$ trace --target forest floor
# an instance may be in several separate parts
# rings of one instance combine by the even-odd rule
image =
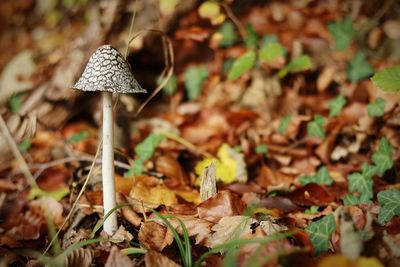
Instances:
[[[130,2],[117,0],[26,0],[22,1],[2,1],[0,7],[0,179],[0,266],[229,266],[400,266],[400,182],[398,172],[400,165],[400,96],[381,90],[400,83],[389,83],[381,70],[392,67],[399,74],[400,50],[400,5],[399,1],[303,0],[281,1],[207,1],[159,0]],[[93,92],[80,92],[71,88],[80,76],[91,54],[103,44],[111,44],[125,56],[137,81],[148,90],[147,94],[119,94],[115,112],[115,172],[118,230],[112,237],[101,230],[104,221],[101,164],[101,94]],[[144,104],[153,92],[155,97]]]

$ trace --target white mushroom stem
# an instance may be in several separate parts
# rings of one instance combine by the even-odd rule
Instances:
[[[108,214],[109,211],[116,207],[116,202],[115,182],[114,175],[114,162],[113,123],[113,100],[111,92],[102,92],[103,104],[103,133],[102,140],[103,138],[102,151],[102,169],[103,191],[103,198],[104,216]],[[109,235],[113,235],[117,229],[117,221],[116,210],[104,221],[103,227],[104,231]]]

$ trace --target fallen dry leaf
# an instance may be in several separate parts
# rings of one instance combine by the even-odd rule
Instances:
[[[207,221],[216,222],[220,221],[222,218],[230,216],[239,215],[244,211],[245,207],[244,203],[239,198],[229,191],[220,191],[215,195],[207,200],[198,205],[197,209],[199,218],[207,220]]]
[[[120,251],[117,246],[112,246],[109,255],[105,264],[105,267],[118,267],[120,266],[133,267],[134,265],[130,258],[122,253]]]
[[[139,240],[140,244],[144,246],[145,248],[154,250],[158,251],[162,251],[166,246],[172,244],[173,238],[171,231],[165,226],[159,224],[158,222],[144,222],[141,226],[139,232]]]
[[[152,250],[151,250],[147,252],[145,256],[145,261],[146,267],[178,267],[181,265],[179,265],[172,260],[160,253],[156,251]]]

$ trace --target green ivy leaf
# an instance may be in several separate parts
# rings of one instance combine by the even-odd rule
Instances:
[[[85,130],[82,131],[71,136],[67,141],[68,144],[73,144],[81,141],[89,137],[89,132]]]
[[[238,78],[244,73],[248,71],[252,68],[254,64],[256,59],[256,55],[254,51],[250,50],[235,60],[228,74],[228,79],[230,80],[234,80]]]
[[[269,43],[265,45],[260,49],[259,54],[260,60],[265,62],[267,63],[273,60],[282,56],[284,56],[284,50],[282,46],[278,43]]]
[[[309,236],[314,248],[316,254],[327,251],[329,248],[329,242],[331,234],[336,230],[336,224],[334,216],[331,214],[325,216],[321,219],[317,221],[313,222],[305,229]]]
[[[268,149],[266,145],[265,144],[261,144],[259,145],[255,148],[255,152],[258,154],[266,154],[268,151]]]
[[[280,134],[284,134],[291,121],[292,117],[290,114],[288,115],[287,115],[281,119],[278,129],[278,131]]]
[[[345,206],[356,205],[362,203],[360,200],[361,199],[357,196],[349,194],[347,194],[343,199],[343,201]]]
[[[340,94],[340,95],[333,99],[332,99],[328,102],[330,110],[329,117],[334,117],[340,114],[342,110],[346,103],[346,99],[344,95]]]
[[[309,70],[311,67],[311,59],[309,56],[302,54],[304,55],[300,55],[292,60],[291,62],[277,73],[277,76],[281,78],[285,77],[288,73],[294,73]]]
[[[134,160],[131,166],[128,171],[124,173],[124,177],[134,177],[143,173],[144,169],[144,162],[142,160],[138,159],[136,160]]]
[[[395,188],[392,188],[387,190],[379,192],[377,195],[379,203],[380,203],[381,207],[378,218],[378,222],[382,225],[389,221],[394,217],[392,216],[400,216],[400,190]]]
[[[374,74],[374,75],[371,79],[375,85],[385,91],[392,92],[399,92],[400,90],[400,65],[395,66],[390,68],[386,68]]]
[[[299,180],[302,185],[305,185],[311,183],[315,183],[321,185],[332,185],[333,181],[329,174],[329,173],[328,169],[324,166],[323,166],[319,168],[317,172],[314,176],[303,176],[299,177]]]
[[[353,83],[355,83],[373,74],[374,72],[373,68],[371,66],[366,59],[363,53],[361,52],[357,52],[349,63],[347,67],[347,73],[349,80]]]
[[[373,181],[371,177],[357,172],[358,173],[353,173],[348,176],[348,187],[350,192],[356,192],[360,193],[360,197],[359,198],[360,202],[367,202],[372,199],[373,195]]]
[[[253,25],[249,24],[246,29],[247,31],[247,38],[245,40],[245,46],[248,48],[255,48],[257,47],[258,39],[257,33],[255,31]]]
[[[26,139],[25,139],[18,145],[20,146],[18,146],[21,153],[23,154],[27,152],[30,148],[32,144],[30,140]]]
[[[218,30],[218,31],[223,37],[219,44],[222,47],[227,47],[231,46],[235,43],[238,38],[238,37],[235,31],[235,27],[233,23],[229,21],[228,21],[221,25],[221,26]]]
[[[176,75],[172,75],[166,84],[163,89],[168,95],[170,95],[174,94],[177,88],[177,79]]]
[[[311,68],[311,58],[307,55],[302,54],[297,57],[292,59],[292,61],[288,64],[287,69],[288,67],[288,72],[292,73],[299,72],[303,71],[308,70]]]
[[[268,35],[265,35],[262,40],[262,46],[272,43],[279,43],[279,40],[277,36],[278,35],[272,34]]]
[[[157,147],[161,142],[161,141],[165,139],[165,135],[161,134],[151,134],[148,136],[140,143],[134,148],[135,152],[143,162],[149,160],[153,155]]]
[[[350,17],[346,17],[343,21],[337,22],[332,23],[328,24],[328,28],[333,37],[334,41],[334,49],[338,51],[341,51],[346,49],[349,47],[356,32],[355,31],[352,24],[353,24],[352,20]]]
[[[382,138],[379,143],[377,151],[372,155],[372,160],[374,163],[376,167],[376,172],[381,176],[388,170],[392,168],[393,166],[392,153],[392,149],[391,145],[387,139],[386,138]]]
[[[189,99],[192,100],[196,99],[200,94],[203,81],[207,78],[209,74],[208,70],[206,66],[202,65],[203,66],[191,66],[187,68],[184,74],[185,86],[186,92]]]
[[[314,214],[318,212],[319,208],[318,206],[313,206],[315,205],[311,206],[309,209],[305,210],[306,215],[307,214]]]
[[[11,96],[9,100],[9,106],[12,113],[17,113],[20,109],[23,103],[23,98],[25,94],[26,93],[19,93]]]
[[[307,131],[308,135],[318,137],[322,139],[325,137],[324,126],[325,118],[320,115],[315,115],[314,120],[307,123]]]
[[[372,103],[368,104],[367,108],[368,114],[371,117],[380,117],[384,115],[384,111],[385,105],[386,103],[384,99],[380,97],[378,97],[375,102],[376,103]]]
[[[369,177],[373,177],[376,173],[377,175],[377,170],[376,166],[371,165],[366,163],[364,163],[362,167],[362,175]]]

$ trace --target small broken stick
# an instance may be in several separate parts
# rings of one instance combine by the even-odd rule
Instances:
[[[200,196],[202,201],[204,201],[210,198],[216,194],[217,193],[216,178],[216,163],[214,160],[210,165],[205,168],[202,175],[202,180],[200,188]]]

